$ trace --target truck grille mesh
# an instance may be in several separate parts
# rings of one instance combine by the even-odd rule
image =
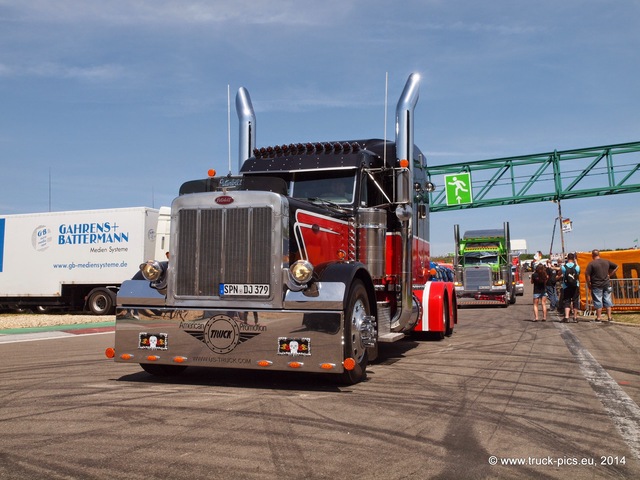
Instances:
[[[490,267],[481,267],[477,268],[469,268],[465,269],[465,279],[464,286],[466,290],[472,290],[476,291],[479,290],[480,286],[486,287],[491,285],[492,274]]]
[[[251,284],[271,284],[272,260],[272,209],[268,207],[209,209],[204,210],[184,209],[180,210],[178,216],[177,269],[176,296],[197,296],[218,297],[220,283]]]

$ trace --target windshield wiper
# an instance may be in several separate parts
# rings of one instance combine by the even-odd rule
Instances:
[[[308,197],[307,200],[315,203],[316,202],[333,207],[334,208],[343,212],[349,212],[350,210],[342,205],[339,204],[319,197]]]

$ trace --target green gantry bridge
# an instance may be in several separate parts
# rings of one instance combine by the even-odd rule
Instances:
[[[437,188],[430,195],[430,212],[518,204],[640,192],[640,142],[613,145],[530,155],[426,167],[427,177]],[[445,181],[447,176],[462,173],[470,182],[471,201],[467,203],[448,196]]]

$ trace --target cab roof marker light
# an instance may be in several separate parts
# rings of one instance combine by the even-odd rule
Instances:
[[[300,143],[296,144],[287,144],[257,148],[253,148],[252,153],[256,159],[265,158],[271,158],[289,155],[302,154],[317,154],[324,153],[328,154],[333,153],[357,153],[360,149],[360,145],[356,142],[351,143],[349,142],[308,142],[304,144]],[[408,167],[408,162],[404,160],[401,162],[405,162]]]

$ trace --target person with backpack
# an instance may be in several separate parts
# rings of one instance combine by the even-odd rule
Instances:
[[[561,267],[562,277],[564,316],[562,322],[568,322],[571,312],[573,312],[573,323],[577,323],[577,313],[579,306],[579,281],[580,267],[575,262],[575,256],[573,253],[569,253],[565,264]]]
[[[542,305],[543,317],[542,322],[546,321],[547,317],[546,290],[546,285],[548,278],[546,270],[543,264],[539,263],[531,277],[531,282],[533,285],[533,296],[534,322],[537,322],[539,318],[538,307],[540,302]]]
[[[550,309],[554,311],[557,307],[558,300],[557,293],[557,289],[556,285],[558,272],[560,269],[555,262],[552,264],[551,260],[547,260],[546,265],[546,270],[548,277],[546,288],[547,298],[548,296]]]

